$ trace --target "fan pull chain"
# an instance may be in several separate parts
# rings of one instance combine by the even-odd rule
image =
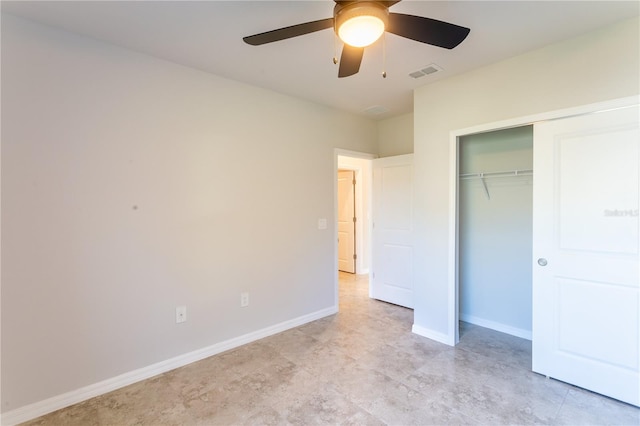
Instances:
[[[383,41],[383,66],[382,77],[385,78],[387,77],[386,68],[386,33],[383,33],[382,37],[383,37],[382,43]]]
[[[334,31],[334,52],[333,61],[334,65],[338,64],[337,54],[338,46],[338,38],[337,33],[336,35]]]

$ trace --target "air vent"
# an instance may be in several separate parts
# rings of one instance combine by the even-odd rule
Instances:
[[[415,71],[409,74],[409,76],[415,79],[417,79],[423,77],[427,75],[433,74],[437,72],[442,71],[441,67],[435,64],[430,64],[421,69],[422,70]]]
[[[364,113],[370,115],[377,115],[385,113],[389,111],[389,109],[383,106],[375,105],[377,106],[372,106],[364,110]]]

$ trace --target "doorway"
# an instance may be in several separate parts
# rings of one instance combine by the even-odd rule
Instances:
[[[339,261],[340,257],[338,239],[339,208],[338,197],[338,174],[339,170],[351,172],[355,181],[354,190],[354,207],[356,220],[354,230],[355,237],[354,242],[356,254],[354,265],[355,275],[368,275],[370,271],[371,253],[371,194],[372,160],[376,157],[372,154],[335,149],[334,182],[334,216],[336,225],[334,253],[335,265],[334,269],[335,273],[335,299],[336,307],[339,307],[339,276],[346,274],[340,271]],[[367,292],[369,279],[357,281],[367,285]]]
[[[391,303],[411,308],[413,304],[413,281],[412,277],[413,247],[411,235],[413,231],[413,154],[409,154],[375,159],[373,155],[354,153],[336,150],[335,177],[335,197],[336,241],[335,252],[336,290],[338,294],[338,284],[339,258],[339,234],[338,170],[353,171],[355,178],[355,207],[356,213],[355,242],[357,254],[355,270],[357,275],[370,275],[366,281],[369,292],[369,297]],[[339,299],[336,295],[336,307]]]
[[[374,155],[337,150],[336,154],[335,191],[335,210],[336,224],[340,222],[339,213],[339,190],[338,171],[351,173],[355,182],[353,189],[353,203],[355,216],[354,241],[356,258],[354,264],[355,274],[368,274],[370,266],[370,256],[371,250],[370,243],[371,189],[371,177],[372,169],[371,162]],[[336,245],[335,255],[337,272],[340,268],[338,265],[339,247]]]

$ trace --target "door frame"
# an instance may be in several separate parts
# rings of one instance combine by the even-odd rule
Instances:
[[[334,226],[333,230],[334,240],[333,258],[335,307],[339,309],[338,259],[338,231],[337,227],[338,215],[338,193],[337,174],[339,169],[350,170],[355,170],[356,186],[356,216],[359,220],[356,224],[356,246],[360,247],[358,255],[366,253],[369,260],[369,270],[371,270],[371,243],[370,245],[371,228],[370,219],[366,213],[371,211],[371,166],[368,174],[361,167],[353,166],[347,166],[339,167],[339,157],[346,157],[361,160],[372,160],[379,157],[374,154],[334,148],[333,192],[333,193],[333,202]],[[367,245],[362,240],[358,245],[358,234],[364,239],[364,229],[368,230],[369,239]],[[369,273],[366,269],[361,268],[361,262],[356,261],[356,271],[360,273]],[[363,205],[363,197],[366,191],[367,198],[367,205]]]
[[[461,138],[468,135],[531,125],[537,122],[554,120],[576,116],[590,114],[634,105],[640,103],[640,96],[632,96],[613,100],[557,110],[500,121],[488,123],[452,131],[450,133],[449,150],[450,154],[449,163],[449,245],[449,257],[447,286],[448,286],[448,324],[447,333],[442,342],[454,347],[459,341],[459,287],[458,276],[459,254],[459,191],[458,185],[459,163],[459,147]]]

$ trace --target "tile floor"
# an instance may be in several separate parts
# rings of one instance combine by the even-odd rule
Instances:
[[[454,348],[411,334],[412,310],[368,299],[367,276],[340,274],[340,310],[339,314],[316,321],[44,416],[27,423],[33,425],[238,425],[254,424],[437,425],[461,424],[500,425],[549,424],[582,425],[640,425],[640,409],[529,372],[531,361],[531,342],[470,324],[461,324],[461,342]]]

